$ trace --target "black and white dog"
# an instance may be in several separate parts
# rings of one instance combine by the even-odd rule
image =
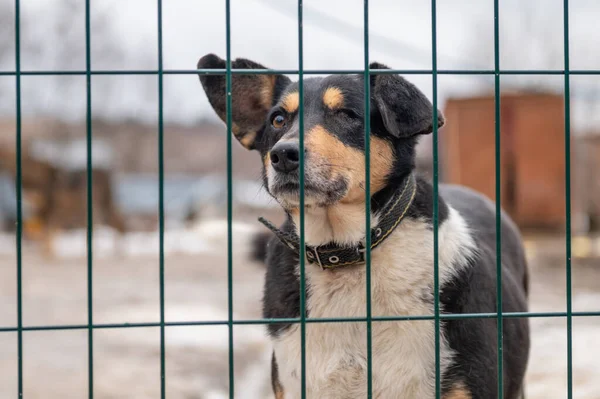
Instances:
[[[266,252],[267,267],[263,311],[265,318],[299,318],[299,250],[306,251],[306,316],[310,318],[364,318],[366,314],[366,271],[364,261],[365,234],[370,234],[372,243],[371,272],[372,316],[433,315],[434,309],[433,186],[415,175],[415,148],[419,136],[433,132],[433,106],[423,93],[402,77],[391,74],[373,74],[370,79],[371,156],[370,177],[372,231],[365,232],[364,79],[361,75],[339,75],[304,79],[305,195],[305,248],[299,249],[299,86],[283,75],[234,75],[232,81],[232,132],[244,147],[261,153],[264,185],[286,212],[289,218],[279,229],[264,221],[274,233]],[[439,272],[441,312],[448,314],[496,312],[496,252],[494,204],[477,193],[461,187],[439,185]],[[408,398],[423,399],[435,397],[435,321],[427,320],[374,321],[372,325],[372,397],[384,399]],[[306,324],[306,392],[308,398],[365,398],[367,393],[367,333],[365,321]],[[440,362],[442,394],[445,399],[497,399],[497,327],[495,318],[444,319],[440,332]],[[268,328],[273,344],[272,381],[275,398],[299,398],[301,389],[301,341],[299,325],[295,323],[270,324]],[[528,275],[520,234],[511,220],[502,214],[502,295],[504,312],[527,312]],[[503,323],[503,368],[504,398],[511,399],[521,396],[529,349],[529,330],[527,318],[506,318]],[[226,117],[225,76],[204,74],[199,77],[212,106],[223,121]],[[198,69],[225,69],[225,61],[210,53],[199,60]],[[235,69],[264,69],[262,65],[242,58],[231,62]],[[386,69],[382,64],[372,63],[370,69]],[[445,120],[437,109],[440,128]]]

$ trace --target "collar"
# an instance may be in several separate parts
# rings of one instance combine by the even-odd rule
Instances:
[[[371,229],[371,250],[375,249],[388,237],[404,218],[415,197],[417,186],[414,174],[410,174],[401,190],[397,192],[382,210],[380,220],[377,226]],[[312,264],[317,264],[323,269],[334,269],[357,264],[365,262],[364,254],[366,250],[362,242],[353,246],[343,246],[332,242],[324,245],[314,246],[305,245],[305,252],[307,261]],[[300,251],[299,238],[295,232],[284,232],[262,217],[258,220],[272,231],[279,240],[299,255]]]

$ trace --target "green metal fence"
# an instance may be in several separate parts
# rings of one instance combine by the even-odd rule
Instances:
[[[18,398],[23,397],[23,332],[47,330],[88,330],[88,398],[94,398],[94,330],[127,328],[156,327],[160,328],[160,364],[161,398],[166,398],[165,363],[165,331],[166,327],[226,325],[229,330],[229,397],[234,398],[234,370],[233,327],[239,325],[282,323],[299,323],[302,340],[301,374],[302,398],[306,397],[305,384],[306,380],[305,333],[307,323],[365,322],[367,327],[368,397],[372,397],[372,383],[371,328],[372,322],[412,320],[433,320],[435,324],[435,352],[436,398],[441,398],[440,357],[440,321],[445,320],[475,318],[497,319],[497,332],[498,398],[503,397],[503,340],[502,319],[507,318],[534,317],[554,317],[567,318],[567,373],[568,399],[573,398],[572,345],[572,317],[600,316],[600,312],[572,312],[571,287],[571,246],[570,113],[570,75],[600,75],[600,70],[569,70],[569,1],[564,0],[564,70],[501,70],[500,65],[499,42],[499,0],[494,0],[494,70],[438,70],[437,63],[436,0],[431,0],[432,46],[432,68],[420,70],[369,70],[369,1],[364,0],[364,70],[303,70],[303,0],[298,0],[297,14],[298,22],[299,66],[297,70],[232,70],[231,63],[230,0],[226,0],[226,70],[163,70],[162,0],[158,0],[158,70],[91,70],[90,42],[90,0],[86,0],[86,71],[22,71],[20,55],[20,0],[15,0],[15,71],[0,71],[0,76],[14,76],[16,88],[16,183],[18,220],[16,232],[17,276],[17,326],[0,327],[0,332],[16,332],[18,344]],[[438,109],[437,83],[439,75],[493,75],[495,84],[495,131],[496,225],[497,249],[501,249],[500,218],[501,207],[500,198],[500,84],[502,75],[564,75],[565,120],[564,133],[565,142],[566,248],[566,312],[520,312],[502,313],[501,251],[497,250],[497,312],[474,314],[441,314],[439,301],[438,248],[438,202],[434,200],[434,315],[387,317],[372,317],[371,309],[370,262],[370,235],[366,234],[366,299],[366,318],[305,318],[305,254],[300,250],[300,318],[241,320],[233,318],[232,249],[232,186],[231,81],[234,74],[295,74],[299,76],[300,120],[300,145],[304,146],[303,127],[303,79],[305,75],[361,73],[365,78],[365,153],[367,169],[365,179],[366,187],[370,187],[369,116],[369,75],[374,74],[410,74],[431,76],[433,87],[433,108]],[[93,321],[92,246],[93,233],[92,192],[92,78],[96,75],[156,75],[158,82],[158,152],[159,232],[160,322],[99,324]],[[82,75],[86,77],[87,129],[87,305],[88,314],[87,324],[67,325],[23,326],[22,277],[22,227],[21,102],[21,77],[31,75]],[[163,81],[164,75],[225,74],[227,95],[227,146],[228,198],[227,209],[228,231],[228,319],[193,322],[165,322],[164,237],[164,170]],[[433,168],[434,198],[438,198],[438,134],[437,113],[433,114]],[[300,151],[301,210],[304,208],[304,154]],[[370,230],[370,195],[365,195],[366,232]],[[304,215],[301,211],[300,248],[304,246]]]

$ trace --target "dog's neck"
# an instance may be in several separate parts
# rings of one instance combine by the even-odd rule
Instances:
[[[352,203],[346,204],[340,203],[326,207],[305,207],[304,222],[305,244],[312,246],[318,246],[327,244],[332,242],[341,245],[355,245],[364,240],[366,229],[365,203]],[[291,215],[293,221],[298,235],[300,234],[300,215],[298,211],[293,211]],[[378,222],[378,216],[371,211],[371,226],[376,226]]]
[[[304,218],[304,224],[305,244],[311,246],[320,246],[332,243],[344,246],[352,246],[364,241],[366,233],[365,201],[358,201],[350,203],[341,202],[325,207],[305,207]],[[374,195],[371,199],[371,210],[370,225],[374,229],[379,223],[380,211],[386,208],[395,195],[405,184],[404,179],[395,185],[387,187]],[[300,235],[300,213],[297,209],[289,213],[295,227],[296,234]]]

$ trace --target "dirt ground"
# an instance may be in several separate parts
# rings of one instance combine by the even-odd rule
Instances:
[[[227,277],[226,248],[222,230],[213,224],[191,231],[168,231],[166,237],[165,288],[165,317],[167,321],[227,320]],[[128,249],[124,255],[114,256],[107,243],[97,245],[93,268],[93,323],[159,322],[159,265],[157,253],[158,239],[153,235],[121,238]],[[82,255],[85,235],[62,241],[61,246],[71,249],[55,260],[46,260],[33,248],[25,247],[23,253],[23,325],[81,325],[87,323],[86,259]],[[136,399],[160,397],[160,333],[157,327],[137,328],[94,330],[94,389],[96,398],[123,398]],[[226,326],[166,328],[166,389],[168,397],[188,399],[219,399],[228,397],[228,342]],[[65,398],[87,398],[88,378],[87,357],[88,345],[86,329],[53,331],[28,331],[23,334],[24,397],[28,399]],[[566,398],[566,321],[562,318],[533,318],[532,323],[532,347],[527,379],[527,399]],[[562,311],[566,310],[564,255],[564,242],[557,240],[546,241],[528,240],[531,257],[531,311]],[[262,326],[234,327],[236,397],[246,399],[269,398],[269,345]],[[573,319],[573,363],[574,399],[600,399],[600,369],[596,366],[600,353],[600,317],[579,317]],[[250,229],[240,224],[234,232],[234,317],[240,319],[259,318],[263,273],[263,267],[246,259],[248,248],[244,238]],[[0,327],[14,326],[16,322],[16,263],[12,238],[4,237],[0,242]],[[600,310],[600,263],[596,260],[584,261],[573,259],[573,310]],[[17,397],[17,335],[13,332],[0,332],[0,398]]]

